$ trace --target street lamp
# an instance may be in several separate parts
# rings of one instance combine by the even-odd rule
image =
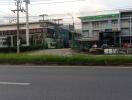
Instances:
[[[74,18],[73,15],[72,15],[69,13],[66,14],[72,17],[73,27],[73,31],[75,28]]]
[[[45,31],[45,27],[48,27],[48,25],[45,21],[45,17],[49,16],[47,14],[38,15],[43,18],[41,19],[43,20],[39,20],[41,24],[40,23],[40,27],[42,27],[43,39],[43,44],[45,41],[46,36]]]
[[[75,25],[74,21],[74,17],[69,13],[66,14],[70,16],[71,16],[73,24],[73,28],[72,31],[73,31],[71,35],[72,35],[72,38],[71,41],[72,39],[71,43],[71,47],[73,47],[74,43],[74,35],[75,27],[74,23]]]

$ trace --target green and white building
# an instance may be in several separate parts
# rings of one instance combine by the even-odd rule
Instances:
[[[99,36],[100,32],[104,32],[111,31],[111,33],[119,33],[119,34],[118,38],[119,37],[118,41],[114,41],[117,42],[122,43],[127,41],[128,43],[132,43],[132,10],[122,10],[124,11],[120,11],[117,13],[108,14],[92,16],[88,16],[78,17],[81,19],[82,27],[82,35],[81,39],[82,41],[93,40],[97,40],[97,41],[99,40]]]

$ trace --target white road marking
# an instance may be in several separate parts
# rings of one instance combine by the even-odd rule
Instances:
[[[30,83],[23,83],[11,82],[0,82],[0,85],[15,85],[28,86],[32,84]]]

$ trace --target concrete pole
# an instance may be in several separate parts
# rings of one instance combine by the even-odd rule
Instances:
[[[130,44],[131,46],[131,42],[132,38],[131,40],[132,33],[131,35],[132,32],[132,28],[131,30],[132,26],[132,19],[131,21],[132,17],[130,15]]]
[[[69,13],[66,14],[72,17],[72,21],[73,23],[72,22],[73,26],[73,31],[75,31],[75,26],[74,17]]]
[[[74,32],[75,30],[75,26],[74,17],[72,15],[73,27]]]
[[[30,45],[29,40],[29,20],[28,7],[28,2],[25,2],[26,10],[26,45],[29,46]]]
[[[18,0],[17,3],[17,54],[21,53],[20,52],[20,45],[19,32],[20,29],[19,24],[19,8],[20,0]]]
[[[120,32],[119,36],[119,40],[120,48],[121,48],[122,41],[121,34],[121,12],[119,12],[118,25],[118,31]]]
[[[13,47],[14,46],[13,41],[13,35],[11,35],[11,47]]]

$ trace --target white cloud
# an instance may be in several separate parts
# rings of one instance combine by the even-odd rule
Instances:
[[[29,11],[30,15],[37,16],[44,13],[51,15],[54,14],[57,16],[59,15],[57,14],[64,14],[63,16],[66,17],[70,18],[70,15],[69,17],[65,14],[69,13],[71,13],[74,17],[75,15],[75,21],[79,20],[76,17],[80,15],[78,14],[82,14],[82,12],[87,12],[86,14],[86,15],[89,14],[88,12],[98,11],[102,10],[113,9],[128,8],[132,8],[131,6],[132,4],[132,0],[90,0],[74,2],[65,3],[61,3],[45,4],[36,4],[39,3],[56,2],[71,1],[69,0],[30,0],[31,2],[30,6],[29,4]],[[7,5],[0,5],[0,16],[6,16],[4,15],[9,16],[7,15],[12,16],[10,15],[14,16],[14,14],[9,10],[13,9],[17,9],[16,8],[13,2],[15,1],[13,0],[1,0],[3,1],[8,1]],[[24,14],[21,14],[21,16],[24,16]],[[37,5],[32,5],[31,4],[33,4],[33,3]],[[72,22],[71,18],[70,21],[71,22]],[[74,0],[70,0],[72,1]],[[4,14],[3,12],[4,10]],[[0,2],[1,4],[1,1]]]

